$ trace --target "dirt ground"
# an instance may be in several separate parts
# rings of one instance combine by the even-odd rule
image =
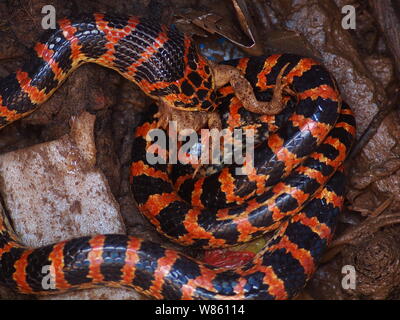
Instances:
[[[194,36],[204,54],[218,61],[242,56],[278,53],[294,53],[313,57],[322,62],[336,78],[344,98],[355,112],[357,123],[357,141],[347,162],[348,183],[346,209],[342,215],[335,237],[318,270],[300,297],[304,299],[398,299],[400,295],[400,225],[400,129],[399,122],[400,82],[400,0],[326,0],[322,1],[304,0],[237,1],[185,0],[100,0],[96,1],[26,0],[8,0],[0,2],[0,77],[6,76],[21,66],[41,33],[42,6],[54,5],[57,17],[72,16],[83,13],[104,12],[152,17],[167,24],[176,23],[178,27]],[[140,119],[140,112],[144,112],[151,102],[137,87],[114,72],[96,65],[85,65],[76,71],[48,102],[32,115],[5,128],[0,135],[0,154],[57,139],[69,132],[71,117],[86,111],[96,115],[95,138],[97,153],[97,165],[106,175],[112,193],[118,202],[128,233],[165,244],[164,240],[138,212],[131,194],[128,180],[133,129]],[[347,265],[355,266],[358,286],[354,289],[342,289],[343,269]],[[345,5],[353,5],[356,13],[356,29],[344,29],[343,22],[347,13],[341,11]],[[201,24],[198,17],[211,12],[220,19],[216,23],[211,20]],[[1,297],[21,298],[3,289]],[[242,15],[235,12],[233,3],[241,5]],[[184,249],[196,257],[199,253]]]

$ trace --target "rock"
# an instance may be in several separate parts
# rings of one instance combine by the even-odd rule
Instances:
[[[37,247],[76,237],[107,233],[125,233],[125,228],[119,210],[119,206],[111,192],[104,174],[95,167],[96,159],[96,151],[93,134],[94,116],[85,113],[72,122],[71,133],[57,140],[41,144],[28,148],[0,155],[0,191],[17,233],[20,237],[22,243],[31,247]],[[59,299],[136,299],[140,296],[131,290],[102,288],[88,291],[64,294],[52,298]]]

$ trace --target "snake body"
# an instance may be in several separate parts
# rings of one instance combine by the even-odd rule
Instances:
[[[269,132],[268,138],[256,146],[253,166],[247,175],[237,175],[233,164],[209,176],[193,179],[191,173],[181,168],[172,172],[167,164],[150,164],[147,160],[150,144],[146,137],[150,130],[157,128],[157,122],[150,110],[135,131],[131,170],[132,190],[140,210],[162,235],[179,244],[202,248],[226,247],[247,242],[274,230],[274,236],[251,261],[236,269],[217,268],[155,243],[124,235],[101,235],[74,239],[38,248],[28,248],[20,243],[6,216],[0,216],[0,284],[23,293],[48,294],[103,285],[130,287],[156,299],[288,299],[299,293],[313,273],[334,232],[337,218],[343,205],[344,189],[343,163],[353,142],[355,131],[355,122],[350,108],[342,101],[333,78],[320,64],[311,59],[289,54],[247,58],[223,62],[239,69],[253,87],[258,100],[269,101],[280,69],[288,65],[283,75],[290,88],[298,94],[295,100],[287,98],[287,109],[275,116],[256,115],[244,109],[230,85],[215,89],[212,71],[206,60],[197,51],[190,37],[171,27],[167,27],[150,20],[133,17],[116,17],[104,14],[95,14],[73,19],[61,19],[53,30],[35,45],[31,60],[19,70],[0,81],[0,128],[32,112],[52,95],[74,69],[86,62],[92,62],[115,70],[134,83],[149,96],[176,109],[203,112],[215,110],[220,114],[224,128],[242,128],[252,127]],[[43,289],[43,266],[51,266],[55,287]]]

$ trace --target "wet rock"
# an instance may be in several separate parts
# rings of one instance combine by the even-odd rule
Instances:
[[[82,236],[107,233],[125,233],[125,228],[119,212],[119,206],[111,192],[104,174],[95,167],[96,159],[96,151],[93,134],[94,116],[85,113],[72,122],[71,134],[64,136],[58,140],[33,146],[29,148],[8,153],[0,156],[0,191],[17,233],[24,244],[31,247],[37,247],[59,241]],[[74,299],[104,299],[135,299],[139,296],[131,290],[113,290],[113,294],[105,288],[98,290],[92,290],[88,293],[76,293],[66,294],[55,298]]]

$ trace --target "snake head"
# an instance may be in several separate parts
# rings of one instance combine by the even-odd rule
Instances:
[[[173,91],[166,95],[160,97],[166,104],[175,109],[186,111],[206,111],[211,112],[215,110],[217,106],[216,102],[215,83],[213,77],[212,70],[206,58],[203,57],[197,50],[193,42],[189,37],[185,37],[185,53],[183,57],[183,76],[178,80],[174,82]]]

